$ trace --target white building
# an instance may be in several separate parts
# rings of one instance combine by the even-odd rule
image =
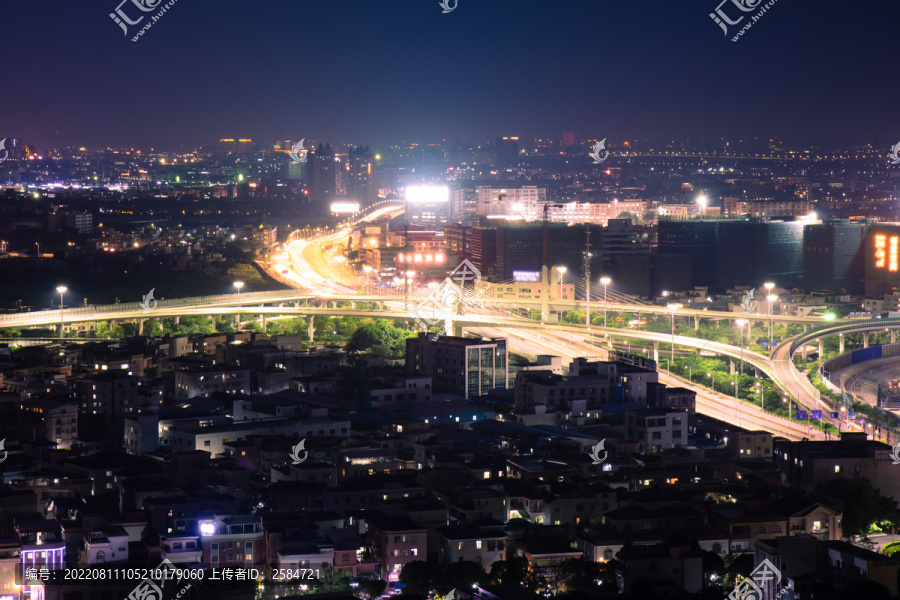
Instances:
[[[628,439],[640,442],[641,448],[641,454],[648,454],[657,453],[662,450],[672,448],[676,445],[687,444],[688,414],[685,410],[671,409],[643,409],[634,411],[626,411],[626,434]]]

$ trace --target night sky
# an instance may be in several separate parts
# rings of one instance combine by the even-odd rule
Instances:
[[[0,137],[18,137],[41,148],[74,144],[177,148],[208,144],[223,137],[248,137],[261,142],[302,137],[375,146],[407,140],[438,143],[442,139],[481,142],[503,135],[558,138],[567,130],[582,138],[667,140],[706,137],[776,137],[790,141],[895,143],[900,137],[897,25],[900,9],[897,3],[779,0],[736,44],[708,17],[720,0],[660,1],[459,0],[456,10],[443,15],[437,0],[338,1],[302,0],[179,0],[135,43],[130,39],[150,18],[131,28],[128,38],[109,16],[121,1],[47,2],[5,1],[2,10],[4,88],[0,105]],[[122,7],[134,18],[142,14],[129,2]]]

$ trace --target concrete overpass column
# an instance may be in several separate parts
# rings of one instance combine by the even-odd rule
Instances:
[[[262,314],[262,323],[263,333],[267,335],[267,318],[266,314]]]
[[[309,314],[308,333],[308,337],[310,345],[311,345],[313,341],[314,329],[314,316]]]
[[[659,360],[659,343],[654,341],[653,346],[653,360],[656,362],[660,361]]]
[[[803,330],[805,334],[808,330],[808,324],[803,323]]]
[[[176,316],[175,319],[175,324],[178,325],[180,324],[180,316]]]
[[[801,350],[801,354],[803,362],[807,362],[808,352],[808,346],[807,344],[803,344]]]
[[[694,322],[695,330],[697,330],[698,331],[700,327],[700,317],[698,316],[694,316]]]
[[[869,345],[869,333],[867,332],[863,332],[863,347],[868,349]]]
[[[356,303],[353,301],[350,302],[351,309],[355,309],[356,307]]]
[[[64,337],[63,324],[61,323],[56,326],[57,333],[57,337],[62,338]]]
[[[823,339],[819,339],[818,342],[818,352],[820,359],[824,354],[824,343]]]
[[[840,334],[839,335],[839,353],[843,353],[845,351],[844,334],[842,333]]]
[[[896,343],[896,331],[895,329],[891,329],[890,332],[890,342],[892,343]]]
[[[140,319],[138,320],[139,326],[139,330],[138,334],[143,336],[144,329],[144,325],[145,319]]]
[[[454,336],[458,337],[462,337],[464,333],[463,328],[463,326],[458,324],[454,324],[453,328],[453,332]]]

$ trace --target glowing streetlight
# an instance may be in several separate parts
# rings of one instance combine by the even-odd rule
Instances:
[[[670,364],[674,363],[674,318],[676,310],[683,307],[683,305],[679,303],[672,303],[667,305],[668,310],[671,311],[671,333],[672,337],[671,352],[671,357]]]
[[[238,326],[240,326],[241,299],[240,293],[242,288],[244,287],[244,281],[236,281],[232,284],[237,290],[238,307],[237,322]]]
[[[700,194],[696,199],[697,202],[700,208],[699,212],[701,216],[705,216],[705,210],[708,204],[708,197],[704,194]]]
[[[56,290],[60,295],[60,337],[63,338],[64,336],[64,315],[63,310],[64,306],[63,299],[64,294],[67,290],[67,286],[61,285],[56,288]]]
[[[370,265],[364,265],[363,268],[364,273],[365,271],[366,277],[366,289],[367,295],[370,295],[369,278],[370,274],[373,269]]]
[[[743,319],[737,319],[736,322],[739,328],[740,332],[740,368],[739,372],[735,376],[735,395],[736,401],[738,398],[738,374],[742,374],[743,370],[743,326],[748,322]]]
[[[600,279],[600,283],[604,285],[604,327],[607,327],[607,304],[608,300],[607,293],[607,287],[611,281],[610,277],[605,276]]]
[[[773,315],[773,303],[778,300],[778,295],[769,294],[767,297],[768,305],[770,320],[770,344],[769,342],[770,349],[773,345],[774,322]]]
[[[567,267],[563,266],[557,266],[558,282],[558,299],[561,300],[562,298],[562,284],[564,275],[567,271]]]

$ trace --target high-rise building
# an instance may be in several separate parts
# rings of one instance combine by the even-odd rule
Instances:
[[[564,148],[572,147],[575,143],[574,132],[564,132],[563,139],[562,143]]]
[[[519,137],[503,137],[497,138],[496,147],[496,166],[501,167],[510,167],[518,164],[519,146]]]
[[[713,287],[715,280],[715,258],[716,236],[717,230],[715,221],[699,220],[686,221],[661,219],[658,225],[658,254],[668,256],[686,256],[690,261],[690,270],[692,277],[692,286]]]
[[[630,219],[609,219],[607,227],[601,229],[602,245],[602,257],[604,270],[609,267],[614,257],[624,257],[645,256],[649,254],[649,239],[647,234],[635,228]]]
[[[376,162],[373,154],[368,147],[362,148],[350,148],[347,163],[344,168],[343,186],[348,197],[365,207],[370,206],[378,200],[378,191],[376,181]]]
[[[476,192],[474,186],[458,185],[454,185],[450,190],[450,199],[448,213],[448,218],[451,223],[461,223],[468,224],[477,213],[477,203]]]
[[[788,288],[797,286],[802,281],[803,265],[803,222],[733,221],[718,221],[717,226],[717,235],[715,255],[715,287],[721,291],[738,286],[758,286],[767,281],[777,282],[777,286]]]
[[[329,144],[323,147],[321,142],[315,151],[309,153],[307,170],[309,177],[308,185],[309,191],[309,204],[325,207],[336,193],[336,185],[335,170],[336,164],[334,151]]]
[[[495,265],[491,273],[493,277],[503,280],[512,279],[515,271],[540,272],[543,265],[543,224],[537,223],[519,224],[508,222],[497,226],[497,256]],[[547,242],[548,268],[559,265],[566,266],[570,274],[580,273],[583,278],[584,253],[586,246],[588,225],[567,226],[550,222],[547,226]],[[594,234],[590,240],[592,256],[592,274],[599,274],[602,263],[601,237],[598,228],[592,227]]]
[[[870,297],[883,296],[900,290],[900,226],[893,224],[880,224],[869,227],[865,239],[865,296]]]
[[[435,394],[447,393],[457,394],[466,398],[476,398],[488,393],[494,388],[508,388],[508,363],[507,340],[503,338],[498,338],[487,341],[461,337],[443,336],[436,338],[426,333],[420,333],[417,337],[406,339],[406,372],[432,377]]]
[[[848,293],[859,293],[863,290],[861,276],[864,272],[864,241],[867,224],[851,222],[847,220],[833,220],[820,223],[807,224],[804,229],[804,262],[803,285],[807,290],[816,289]]]
[[[448,224],[449,188],[445,186],[431,185],[411,185],[406,188],[405,196],[406,202],[406,218],[408,223],[412,225],[419,225],[430,228],[441,229]]]
[[[476,214],[482,216],[510,216],[521,217],[527,220],[537,220],[543,218],[542,205],[547,199],[547,189],[536,186],[527,186],[503,188],[498,188],[490,186],[477,186],[475,191],[476,197]]]

